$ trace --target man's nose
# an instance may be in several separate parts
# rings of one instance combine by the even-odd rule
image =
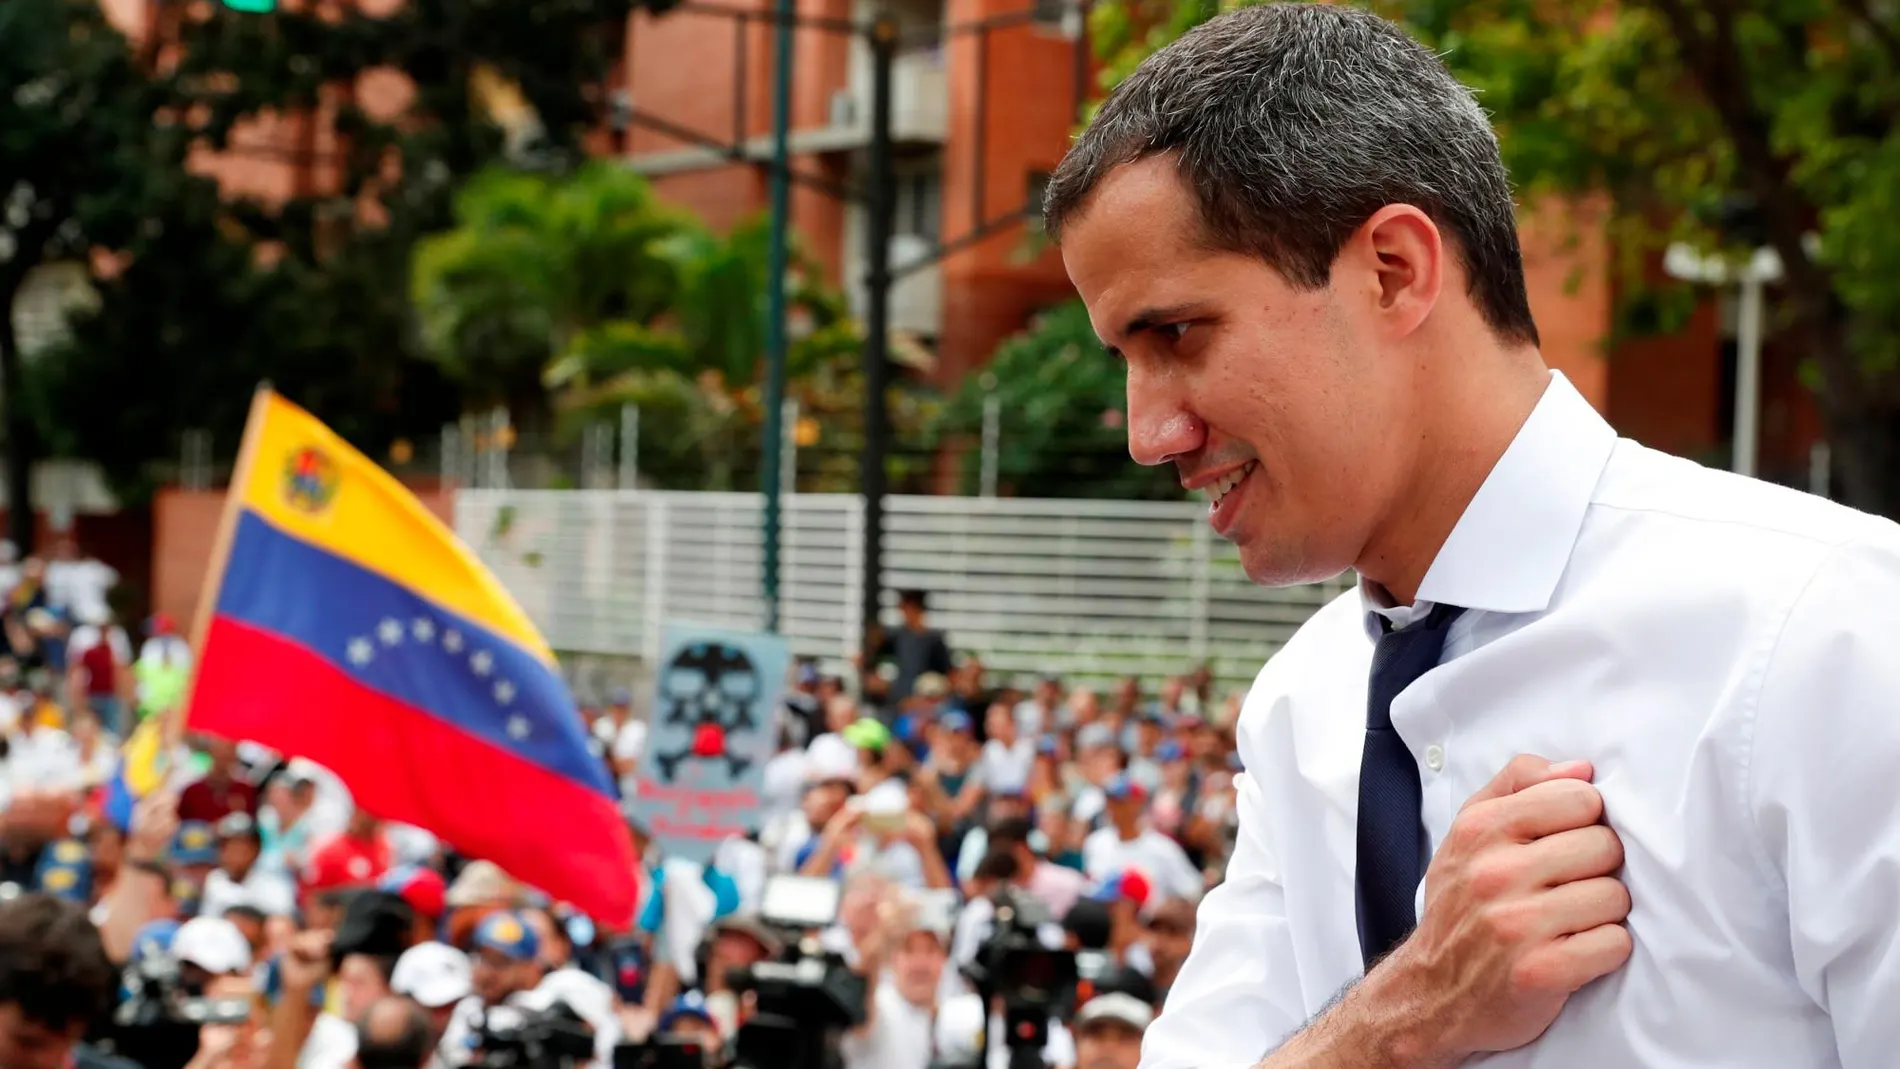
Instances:
[[[1131,360],[1127,382],[1129,453],[1137,463],[1148,466],[1165,464],[1200,448],[1205,442],[1205,425],[1187,408],[1178,392],[1170,387],[1166,375],[1156,375],[1140,368]]]

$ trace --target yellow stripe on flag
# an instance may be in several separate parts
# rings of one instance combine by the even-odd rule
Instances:
[[[122,745],[122,774],[129,791],[134,798],[146,797],[163,785],[165,778],[162,718],[151,717],[142,721]]]
[[[241,505],[287,535],[355,563],[446,609],[512,640],[551,665],[553,655],[523,610],[462,542],[397,481],[311,415],[272,393],[256,436],[256,452],[244,486],[235,488]]]

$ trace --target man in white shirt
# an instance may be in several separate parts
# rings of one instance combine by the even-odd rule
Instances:
[[[931,1064],[934,1047],[932,1031],[950,937],[947,917],[920,917],[916,905],[899,896],[888,904],[860,964],[869,985],[865,1021],[842,1040],[840,1050],[845,1069],[924,1069]]]
[[[1239,723],[1238,839],[1225,882],[1204,899],[1193,951],[1144,1043],[1148,1069],[1453,1066],[1483,1054],[1486,1067],[1890,1066],[1900,1043],[1900,830],[1891,770],[1900,766],[1900,662],[1890,654],[1900,583],[1900,533],[1889,522],[1622,442],[1573,387],[1544,366],[1525,290],[1510,190],[1484,112],[1435,58],[1389,23],[1347,6],[1274,4],[1221,15],[1154,56],[1115,91],[1051,179],[1046,215],[1100,336],[1127,360],[1131,454],[1209,492],[1211,520],[1257,583],[1297,584],[1357,568],[1360,587],[1322,609],[1259,674]],[[1775,231],[1785,256],[1802,255],[1798,218]]]
[[[90,555],[82,555],[75,541],[68,534],[55,546],[53,559],[46,566],[45,584],[49,605],[66,610],[74,618],[83,619],[102,618],[109,615],[108,595],[120,578],[115,569]]]
[[[1112,781],[1105,790],[1109,824],[1087,836],[1083,844],[1084,867],[1089,877],[1099,882],[1128,869],[1137,869],[1149,878],[1153,887],[1164,897],[1198,900],[1204,887],[1202,876],[1176,841],[1145,825],[1144,810],[1148,797],[1146,789],[1125,774]]]
[[[268,917],[291,916],[296,910],[295,885],[285,873],[258,864],[261,853],[261,838],[253,818],[239,810],[224,817],[217,825],[219,867],[207,874],[200,904],[200,914],[210,917],[221,916],[227,909],[242,905],[254,908]]]
[[[996,703],[987,711],[985,725],[988,736],[978,760],[977,774],[971,779],[990,795],[1020,792],[1027,788],[1036,757],[1034,740],[1020,736],[1016,719],[1008,705]]]

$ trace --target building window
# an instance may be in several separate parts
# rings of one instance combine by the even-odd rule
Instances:
[[[893,234],[918,236],[935,246],[940,240],[943,185],[941,168],[933,161],[930,166],[911,170],[900,170],[897,175],[893,207]]]

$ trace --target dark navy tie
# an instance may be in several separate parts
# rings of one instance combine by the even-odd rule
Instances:
[[[1449,626],[1463,609],[1439,604],[1422,620],[1400,630],[1388,630],[1378,639],[1373,656],[1368,694],[1367,725],[1359,782],[1356,887],[1356,902],[1363,959],[1367,969],[1409,934],[1416,924],[1415,895],[1425,873],[1427,849],[1421,814],[1421,783],[1416,761],[1391,722],[1391,703],[1413,681],[1439,663]]]

